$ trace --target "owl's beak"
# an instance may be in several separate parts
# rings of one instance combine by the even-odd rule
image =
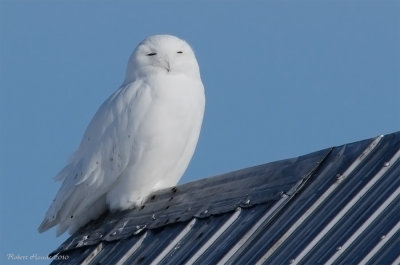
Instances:
[[[171,70],[171,66],[170,63],[169,58],[165,58],[163,64],[164,62],[164,67],[167,71],[168,72],[172,71]]]

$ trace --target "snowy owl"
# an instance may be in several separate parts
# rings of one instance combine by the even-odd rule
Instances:
[[[193,154],[197,143],[202,123],[205,105],[204,88],[201,79],[198,64],[192,49],[185,41],[170,35],[154,35],[143,40],[135,49],[128,62],[125,80],[121,87],[108,98],[100,107],[87,128],[78,149],[71,157],[68,163],[58,174],[55,179],[63,182],[38,229],[41,233],[58,224],[57,236],[68,230],[71,234],[91,220],[96,218],[108,209],[112,211],[129,209],[143,204],[151,192],[176,185],[186,169]]]

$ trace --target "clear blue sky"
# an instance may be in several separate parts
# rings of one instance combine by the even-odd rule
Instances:
[[[206,112],[202,132],[196,153],[181,182],[187,182],[250,166],[300,155],[335,145],[339,145],[400,130],[400,1],[277,1],[227,2],[155,2],[147,3],[88,1],[82,2],[74,1],[53,3],[49,1],[0,1],[0,172],[1,176],[0,205],[0,264],[17,264],[6,258],[6,253],[45,256],[67,237],[55,238],[55,230],[39,235],[36,229],[59,186],[51,179],[63,166],[80,141],[83,131],[98,107],[122,82],[128,57],[137,43],[147,36],[158,33],[174,34],[188,41],[195,50],[200,65],[207,98]]]

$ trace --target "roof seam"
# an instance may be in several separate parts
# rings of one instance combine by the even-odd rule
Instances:
[[[286,193],[287,195],[292,196],[299,192],[299,191],[303,189],[303,188],[309,181],[322,166],[329,157],[333,150],[331,147],[329,151],[317,165],[303,178],[297,183],[287,192]]]

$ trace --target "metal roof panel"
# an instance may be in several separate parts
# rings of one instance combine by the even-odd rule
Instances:
[[[350,263],[371,264],[390,264],[400,259],[400,132],[323,150],[295,158],[278,161],[225,174],[189,183],[154,193],[142,208],[112,214],[108,213],[80,230],[60,246],[53,254],[70,255],[69,261],[54,260],[53,264],[81,263],[86,264],[336,264]]]

